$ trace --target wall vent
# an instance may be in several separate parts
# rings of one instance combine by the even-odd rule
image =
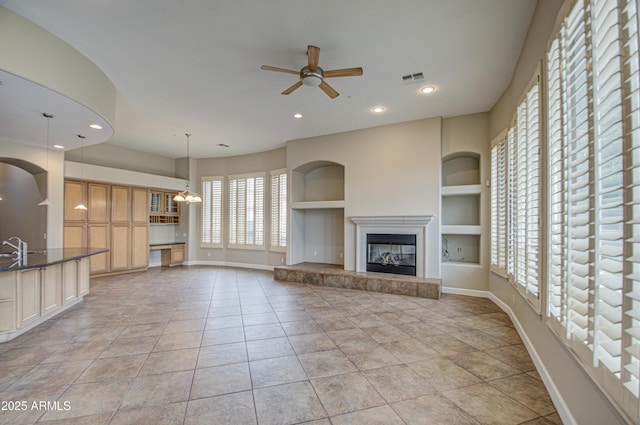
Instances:
[[[424,76],[422,72],[418,72],[416,73],[408,74],[401,77],[403,84],[407,85],[414,84],[423,83],[424,81]]]

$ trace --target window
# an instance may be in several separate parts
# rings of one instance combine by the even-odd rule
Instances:
[[[277,170],[271,172],[271,248],[285,248],[287,236],[287,174],[285,169]]]
[[[264,173],[257,173],[255,174],[229,176],[229,246],[240,248],[264,248]]]
[[[549,324],[577,355],[586,369],[634,422],[640,421],[640,202],[640,107],[637,0],[578,0],[564,20],[558,35],[550,44],[547,54],[547,114],[548,118],[547,235],[549,246],[547,253],[547,313]]]
[[[507,228],[507,150],[507,146],[506,133],[498,138],[491,148],[491,227],[492,231],[491,242],[491,260],[492,268],[502,274],[506,272],[506,264],[507,240],[506,236]]]
[[[522,101],[518,104],[514,124],[493,145],[491,151],[492,170],[491,193],[491,220],[492,224],[491,247],[492,270],[500,274],[505,274],[537,311],[540,311],[539,279],[540,271],[539,257],[540,165],[540,140],[539,83],[537,74]]]
[[[222,247],[222,197],[223,177],[202,177],[202,230],[201,247]]]

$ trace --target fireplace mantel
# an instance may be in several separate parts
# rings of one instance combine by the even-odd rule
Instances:
[[[425,215],[421,216],[352,216],[351,220],[356,226],[356,272],[366,272],[366,235],[369,233],[381,233],[412,234],[416,235],[416,273],[417,277],[427,277],[427,246],[428,224],[433,219],[434,215]]]

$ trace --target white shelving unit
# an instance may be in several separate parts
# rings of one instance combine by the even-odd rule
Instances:
[[[481,223],[481,207],[482,186],[480,182],[480,155],[470,152],[457,152],[443,157],[442,170],[442,225],[441,229],[442,237],[442,258],[443,264],[452,263],[470,265],[480,265],[482,224]]]
[[[290,239],[287,251],[287,261],[289,265],[305,262],[336,264],[343,264],[344,236],[344,166],[336,163],[325,161],[315,161],[299,166],[291,171],[291,190]]]

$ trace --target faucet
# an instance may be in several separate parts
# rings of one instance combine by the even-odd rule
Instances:
[[[11,247],[15,250],[11,253],[17,257],[14,258],[15,264],[21,266],[26,263],[28,252],[27,243],[23,241],[18,237],[11,237],[6,240],[2,242],[2,245],[6,245]],[[10,242],[8,242],[14,239],[17,240],[17,245]]]

